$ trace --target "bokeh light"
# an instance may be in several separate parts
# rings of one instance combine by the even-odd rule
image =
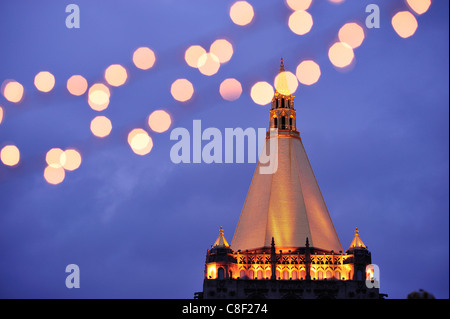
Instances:
[[[63,167],[65,170],[74,171],[72,170],[78,169],[81,164],[82,160],[80,153],[77,150],[73,149],[66,149],[61,156],[61,163],[63,163]]]
[[[299,35],[303,35],[309,32],[311,29],[313,25],[313,20],[311,15],[307,12],[303,10],[297,10],[290,15],[288,22],[289,27],[291,31]]]
[[[65,172],[64,168],[60,167],[47,166],[44,171],[44,177],[46,181],[50,184],[56,185],[61,183],[65,178]]]
[[[254,84],[251,89],[251,94],[250,94],[252,99],[256,104],[263,105],[270,103],[274,95],[274,90],[272,86],[272,85],[267,82],[263,81],[261,81]]]
[[[79,96],[83,95],[86,91],[88,86],[88,82],[87,81],[83,76],[79,75],[72,75],[67,81],[67,89],[71,95]]]
[[[90,125],[90,129],[93,134],[94,135],[101,138],[105,137],[109,135],[112,129],[112,125],[110,120],[107,117],[103,116],[97,116],[92,120]]]
[[[143,70],[147,70],[151,68],[154,64],[156,59],[156,57],[154,53],[150,48],[146,47],[141,47],[137,49],[136,49],[133,54],[133,62],[136,67]]]
[[[208,76],[211,76],[217,73],[220,67],[220,62],[218,57],[212,53],[206,53],[201,56],[198,61],[198,68],[201,73]]]
[[[331,46],[328,53],[329,58],[332,64],[337,67],[342,68],[349,66],[352,62],[354,58],[354,54],[353,50],[347,43],[343,42],[337,42]]]
[[[3,163],[5,165],[10,166],[14,166],[18,164],[20,160],[20,152],[18,148],[14,145],[5,145],[0,152],[0,159]]]
[[[191,45],[185,52],[185,60],[187,64],[191,67],[196,68],[198,68],[199,60],[202,55],[207,53],[205,49],[199,45]]]
[[[233,101],[237,99],[241,96],[242,92],[242,87],[240,82],[233,78],[228,78],[223,81],[220,85],[219,91],[222,98],[229,101]]]
[[[298,86],[298,80],[297,78],[292,72],[288,71],[283,71],[279,73],[275,76],[274,83],[275,90],[281,94],[286,95],[294,94]]]
[[[37,74],[34,79],[34,84],[36,88],[40,91],[45,93],[50,92],[53,88],[55,84],[55,78],[50,72],[46,71],[42,71]]]
[[[153,146],[153,142],[151,138],[145,130],[137,128],[138,129],[133,129],[128,135],[128,143],[131,148],[133,152],[139,155],[144,155],[148,154],[151,150]]]
[[[275,90],[284,95],[289,95],[294,94],[298,87],[298,80],[297,78],[292,72],[288,71],[285,71],[278,73],[276,77],[275,76],[274,84]]]
[[[194,88],[191,82],[190,82],[186,79],[178,79],[172,83],[171,88],[171,94],[175,100],[182,102],[186,102],[192,98],[194,92]]]
[[[411,9],[419,15],[425,13],[429,8],[431,4],[431,0],[406,0],[407,3]]]
[[[126,81],[128,76],[127,73],[126,69],[122,66],[118,64],[113,64],[108,67],[105,71],[105,79],[109,85],[117,87],[123,85]]]
[[[1,124],[3,120],[3,116],[4,112],[2,107],[0,105],[0,124]]]
[[[165,111],[163,110],[156,110],[149,115],[148,120],[148,124],[150,128],[151,129],[156,132],[161,133],[167,131],[170,127],[171,123],[172,123],[170,115]]]
[[[23,86],[18,82],[14,80],[5,80],[2,84],[2,93],[7,100],[11,102],[16,103],[20,102],[23,98],[24,90]]]
[[[109,88],[105,85],[101,83],[97,83],[93,85],[92,85],[90,89],[89,88],[88,98],[88,102],[90,106],[93,110],[99,111],[103,111],[104,110],[108,107],[110,98],[110,92]]]
[[[210,52],[218,58],[220,63],[224,63],[228,62],[231,58],[233,54],[233,48],[232,44],[228,41],[224,39],[218,39],[211,44],[210,48]]]
[[[337,4],[344,2],[344,0],[328,0],[331,2]]]
[[[66,160],[65,156],[62,156],[64,152],[62,149],[58,148],[51,148],[47,153],[45,158],[48,165],[48,166],[56,168],[62,167],[65,163],[63,162]]]
[[[417,21],[413,14],[408,11],[401,11],[394,15],[391,22],[394,29],[399,36],[403,38],[407,38],[413,35],[417,29],[418,25]]]
[[[306,10],[310,7],[312,0],[286,0],[287,5],[293,10]]]
[[[254,11],[252,6],[246,1],[236,1],[231,7],[229,13],[231,20],[236,24],[242,26],[244,26],[250,23],[253,19],[254,15]]]
[[[311,60],[305,60],[300,63],[297,67],[296,71],[296,75],[300,83],[304,84],[305,85],[311,85],[317,82],[319,79],[321,75],[321,71],[319,65],[315,62]]]
[[[362,27],[356,23],[346,23],[345,25],[341,27],[338,34],[339,40],[346,43],[354,49],[360,46],[362,43],[365,37],[364,31]]]

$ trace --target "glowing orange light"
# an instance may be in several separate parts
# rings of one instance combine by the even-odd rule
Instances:
[[[223,81],[220,86],[219,91],[223,99],[230,101],[233,101],[239,98],[242,93],[242,87],[240,82],[233,78],[228,78]]]
[[[0,105],[0,125],[2,123],[3,117],[4,111],[3,113],[3,109]]]
[[[246,1],[237,1],[231,6],[229,14],[232,21],[236,24],[242,26],[249,24],[253,19],[254,15],[254,11],[252,6]]]
[[[214,41],[210,47],[210,52],[218,58],[220,63],[224,63],[228,62],[231,58],[233,54],[233,48],[232,44],[228,41],[224,39],[219,39],[215,41]]]
[[[74,149],[66,149],[61,156],[61,161],[63,164],[63,168],[66,170],[72,171],[78,168],[81,164],[82,159],[80,153]]]
[[[286,0],[286,2],[291,9],[294,10],[306,10],[310,7],[312,0]]]
[[[431,4],[431,0],[407,0],[407,3],[413,11],[420,15],[421,14],[425,13],[429,8]]]
[[[294,11],[290,16],[288,22],[289,27],[291,31],[299,35],[303,35],[309,32],[311,29],[313,25],[313,20],[311,15],[307,12],[303,10],[297,10],[299,11]]]
[[[206,53],[201,56],[198,61],[198,68],[201,73],[205,75],[209,76],[213,75],[217,73],[220,67],[220,63],[219,58],[212,53]]]
[[[64,168],[60,167],[47,166],[44,171],[44,177],[46,181],[50,184],[56,185],[61,183],[64,180],[65,176],[65,172]]]
[[[117,64],[114,64],[110,66],[105,70],[105,79],[108,83],[109,84],[116,87],[122,85],[126,82],[127,78],[127,73],[126,69],[122,66]]]
[[[352,48],[347,44],[343,42],[337,42],[330,47],[328,54],[330,60],[333,65],[337,67],[342,68],[349,66],[352,62],[354,58],[354,53]]]
[[[192,83],[190,82],[186,79],[178,79],[172,83],[171,88],[171,93],[174,99],[181,102],[185,102],[191,99],[192,95],[193,97],[194,89]]]
[[[296,75],[300,83],[307,85],[311,85],[317,82],[321,76],[321,72],[320,68],[318,64],[311,60],[306,60],[301,62],[298,66],[296,70]]]
[[[137,49],[136,49],[133,54],[133,62],[137,68],[145,70],[150,69],[154,65],[156,58],[154,53],[150,48],[146,47],[141,47]]]
[[[42,71],[37,74],[34,79],[34,84],[37,89],[42,92],[48,92],[52,90],[55,84],[55,79],[53,75],[49,72],[45,71]]]
[[[49,150],[46,155],[46,161],[48,165],[48,166],[56,168],[62,167],[65,163],[62,161],[65,161],[65,157],[63,156],[62,156],[64,152],[62,149],[58,148],[54,148],[50,150]]]
[[[88,85],[87,81],[83,76],[79,75],[73,75],[68,79],[67,84],[67,89],[71,94],[76,96],[80,96],[86,92]]]
[[[205,49],[202,47],[198,45],[191,45],[185,52],[185,60],[187,64],[191,67],[196,68],[198,68],[199,60],[202,55],[207,53]]]
[[[128,143],[133,151],[135,153],[139,155],[144,155],[148,154],[151,150],[153,146],[153,142],[151,138],[145,130],[141,129],[133,129],[128,135]]]
[[[417,21],[413,14],[408,11],[401,11],[394,15],[391,22],[394,29],[399,36],[403,38],[407,38],[413,35],[417,29],[418,25]]]
[[[0,159],[3,163],[5,165],[10,166],[14,166],[18,164],[20,160],[20,152],[18,148],[14,145],[5,145],[0,152]]]
[[[282,72],[281,72],[275,77],[274,84],[276,91],[284,95],[289,95],[295,93],[298,87],[298,80],[297,78],[292,72],[288,71],[284,71]]]
[[[16,103],[20,102],[23,98],[24,90],[23,86],[18,82],[13,80],[5,80],[2,85],[2,92],[4,96],[7,100],[11,102]]]
[[[328,0],[331,2],[337,4],[341,3],[345,0]]]
[[[89,88],[88,98],[88,102],[91,108],[97,111],[101,111],[107,108],[109,104],[110,95],[110,91],[108,87],[106,85],[99,83],[95,83],[97,84],[92,85],[90,89]]]
[[[107,117],[103,116],[97,116],[92,120],[90,125],[90,129],[93,134],[94,135],[101,138],[105,137],[109,135],[112,129],[112,125],[110,120]]]
[[[156,110],[149,115],[148,122],[149,127],[154,131],[160,133],[167,131],[170,127],[171,123],[171,118],[169,114],[165,111],[161,110]]]
[[[354,49],[360,46],[362,43],[365,37],[364,31],[362,27],[356,23],[346,23],[339,31],[339,40],[346,43]]]
[[[252,86],[251,91],[251,97],[256,104],[263,105],[270,103],[274,95],[274,90],[272,86],[268,83],[264,81],[260,81],[262,82],[258,82]]]

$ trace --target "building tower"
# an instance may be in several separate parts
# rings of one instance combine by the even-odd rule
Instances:
[[[284,64],[282,58],[277,88],[272,101],[269,120],[269,127],[263,152],[272,147],[271,139],[276,139],[276,148],[277,168],[271,173],[261,173],[262,162],[258,163],[230,246],[226,240],[221,226],[218,238],[211,249],[207,251],[203,292],[196,294],[198,298],[210,299],[221,298],[267,298],[271,299],[286,298],[375,298],[380,298],[379,286],[373,277],[374,272],[371,266],[371,254],[362,241],[356,228],[354,238],[347,251],[343,250],[307,156],[296,123],[296,112],[294,108],[294,97],[289,91],[284,71]]]

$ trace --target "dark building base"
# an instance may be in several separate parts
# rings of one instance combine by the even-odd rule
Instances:
[[[204,279],[203,292],[198,294],[198,298],[209,299],[380,299],[384,295],[379,295],[379,288],[367,288],[365,281],[359,281],[349,280],[345,281],[337,280],[258,280],[233,279]]]

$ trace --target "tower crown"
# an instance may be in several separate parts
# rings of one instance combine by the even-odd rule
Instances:
[[[278,129],[279,132],[283,130],[284,133],[289,132],[299,135],[296,126],[296,112],[294,108],[294,97],[289,90],[287,78],[285,74],[284,62],[281,57],[279,73],[276,79],[276,90],[272,99],[271,105],[269,125],[270,129]]]

